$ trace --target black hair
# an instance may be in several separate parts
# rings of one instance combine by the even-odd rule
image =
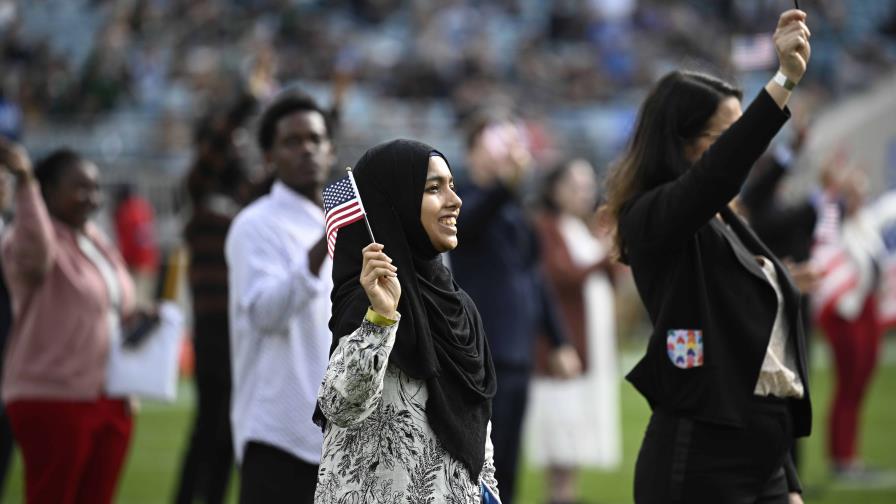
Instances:
[[[77,166],[84,161],[83,157],[71,148],[64,147],[55,150],[37,162],[34,168],[34,176],[39,183],[45,200],[47,199],[47,191],[55,187],[59,180],[66,171]]]
[[[257,141],[262,152],[267,152],[272,148],[278,123],[284,117],[298,111],[310,111],[320,113],[324,119],[328,138],[332,139],[334,133],[331,115],[321,107],[311,96],[299,91],[285,91],[278,96],[263,111],[259,124]]]
[[[653,87],[641,107],[631,140],[621,158],[612,169],[607,185],[607,209],[611,218],[618,223],[619,211],[635,195],[676,178],[691,166],[685,154],[685,148],[701,135],[722,101],[728,97],[742,98],[742,92],[731,84],[710,75],[687,71],[674,71],[667,74]],[[615,240],[615,254],[624,261],[624,251],[617,234]]]

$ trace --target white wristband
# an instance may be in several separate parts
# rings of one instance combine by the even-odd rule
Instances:
[[[788,78],[779,70],[773,78],[773,81],[780,86],[789,91],[792,91],[797,84]]]

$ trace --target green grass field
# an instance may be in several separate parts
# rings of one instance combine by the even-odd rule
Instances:
[[[184,386],[176,405],[145,404],[138,417],[136,433],[119,491],[118,502],[125,504],[158,504],[170,502],[191,415],[191,387]],[[896,487],[884,489],[848,490],[839,488],[829,481],[824,454],[825,419],[832,381],[831,370],[822,342],[818,341],[813,373],[811,380],[816,412],[815,433],[805,444],[803,478],[807,491],[805,497],[806,503],[831,504],[896,504]],[[892,391],[896,390],[896,341],[890,341],[868,397],[862,423],[861,451],[870,465],[896,471],[896,436],[893,432],[896,421],[896,405],[891,399]],[[596,504],[617,504],[630,503],[634,460],[649,413],[646,404],[630,385],[623,383],[622,404],[625,460],[617,472],[587,472],[582,479],[582,490],[585,502]],[[520,480],[520,504],[541,504],[544,500],[544,480],[540,472],[526,469]],[[22,462],[17,459],[6,488],[3,503],[22,502]],[[231,501],[235,502],[235,481],[230,492]]]

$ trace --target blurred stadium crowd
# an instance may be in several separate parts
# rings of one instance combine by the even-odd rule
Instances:
[[[656,78],[674,67],[692,68],[726,76],[744,87],[748,98],[762,85],[776,60],[766,22],[792,3],[784,0],[663,1],[651,0],[412,0],[0,0],[0,133],[23,142],[37,158],[62,144],[72,146],[100,165],[110,195],[125,182],[134,186],[155,208],[158,242],[164,251],[180,244],[188,198],[183,179],[189,168],[216,155],[250,178],[264,170],[253,138],[255,113],[277,92],[294,84],[331,107],[341,118],[336,136],[340,167],[352,164],[369,145],[407,134],[441,146],[450,159],[464,159],[463,119],[479,106],[513,107],[523,121],[537,169],[543,170],[566,158],[583,157],[602,173],[625,144],[642,95]],[[813,25],[813,60],[794,105],[798,125],[844,98],[880,84],[896,63],[896,0],[820,0],[804,3]],[[98,218],[111,231],[110,210]]]
[[[326,102],[330,96],[344,97],[340,155],[350,162],[364,147],[406,131],[458,146],[457,121],[481,104],[518,104],[529,125],[535,155],[550,158],[556,151],[584,155],[602,164],[613,157],[623,143],[642,89],[670,68],[684,66],[729,75],[750,88],[752,72],[774,64],[774,52],[764,36],[753,39],[788,2],[777,0],[674,1],[632,0],[503,0],[499,1],[295,0],[5,0],[0,5],[4,108],[16,103],[22,114],[5,113],[4,127],[16,137],[24,130],[35,153],[63,141],[76,145],[110,169],[184,171],[194,121],[232,103],[246,92],[262,103],[286,83],[297,82]],[[892,1],[869,0],[804,2],[813,24],[813,66],[806,79],[826,99],[869,85],[896,60],[896,12]]]
[[[61,145],[71,145],[101,166],[105,187],[133,184],[155,207],[158,242],[166,250],[180,243],[187,197],[182,178],[191,166],[216,154],[251,178],[263,170],[253,137],[255,113],[277,92],[294,84],[334,109],[340,117],[336,140],[340,166],[351,165],[368,146],[407,134],[442,146],[449,158],[463,160],[463,119],[482,106],[514,107],[523,120],[537,168],[546,169],[560,160],[582,156],[603,172],[625,143],[642,94],[657,77],[677,66],[703,70],[731,78],[743,86],[749,98],[763,83],[776,60],[766,22],[791,3],[783,0],[664,1],[650,0],[414,0],[0,0],[0,131],[22,142],[38,157]],[[820,0],[804,3],[813,25],[813,60],[794,105],[799,124],[808,108],[814,114],[883,80],[896,63],[896,0]],[[109,211],[99,217],[111,231]]]
[[[664,73],[679,68],[702,70],[728,78],[745,88],[745,103],[765,83],[777,62],[768,23],[794,4],[789,0],[105,0],[0,0],[0,135],[22,142],[36,159],[66,144],[99,164],[109,209],[136,193],[151,202],[152,209],[130,208],[135,221],[154,222],[161,255],[182,246],[189,200],[210,193],[225,193],[240,203],[253,199],[248,193],[267,173],[255,140],[257,112],[282,90],[297,86],[331,108],[337,125],[333,135],[340,167],[352,164],[367,147],[402,135],[439,145],[464,178],[465,123],[485,108],[511,109],[520,119],[537,170],[543,172],[567,159],[584,158],[601,174],[624,147],[644,92]],[[875,150],[875,166],[854,162],[869,173],[874,196],[896,186],[896,143],[884,111],[896,110],[892,94],[869,101],[877,110],[854,108],[851,113],[865,131],[880,130],[880,136],[842,149],[831,142],[820,155],[816,145],[845,135],[828,127],[815,129],[803,145],[812,118],[865,91],[896,83],[896,0],[817,0],[801,2],[812,23],[812,63],[795,97],[793,129],[780,139],[807,155],[794,177],[811,186],[826,163],[850,165],[854,151]],[[616,316],[624,338],[634,324],[645,323],[631,282],[617,286]],[[874,211],[886,216],[887,276],[896,284],[896,197],[892,196]],[[892,289],[887,321],[896,324],[896,289]],[[105,211],[98,220],[112,231],[111,212]],[[139,226],[128,221],[114,234]],[[155,276],[157,256],[147,259]],[[226,286],[226,277],[212,279]]]

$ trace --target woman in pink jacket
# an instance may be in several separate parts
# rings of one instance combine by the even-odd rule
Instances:
[[[3,141],[0,145],[0,164],[15,176],[15,220],[2,241],[2,267],[10,288],[14,319],[5,357],[2,397],[24,459],[27,503],[106,503],[111,502],[132,432],[132,421],[127,400],[108,397],[105,392],[106,369],[110,346],[120,338],[121,321],[133,311],[133,285],[119,254],[89,218],[100,202],[97,166],[68,149],[56,150],[33,167],[27,153],[21,147]]]

